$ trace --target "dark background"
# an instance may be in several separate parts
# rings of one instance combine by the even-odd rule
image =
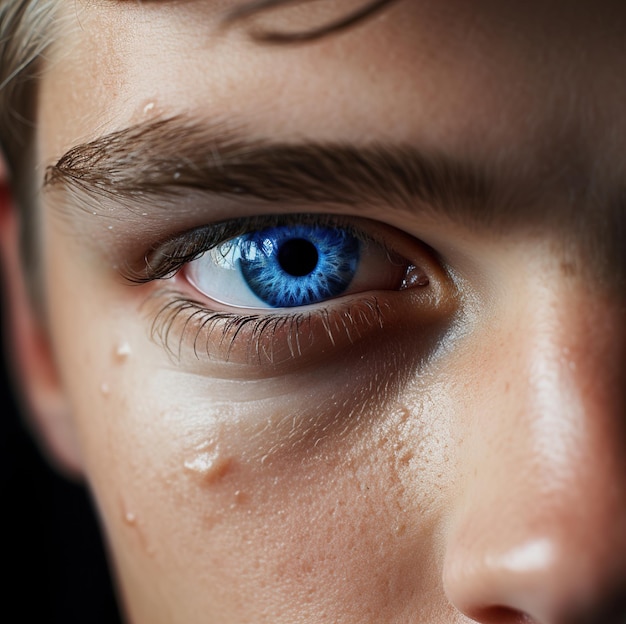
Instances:
[[[2,538],[0,556],[3,580],[0,593],[5,622],[40,622],[48,624],[121,624],[114,596],[98,526],[89,496],[83,487],[65,480],[48,466],[31,439],[18,413],[6,372],[4,343],[0,336],[0,401],[0,534]]]

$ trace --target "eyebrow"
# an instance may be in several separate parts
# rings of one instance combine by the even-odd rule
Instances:
[[[123,204],[152,202],[154,209],[171,209],[171,200],[195,190],[226,197],[253,198],[281,204],[368,206],[415,216],[421,214],[446,219],[470,229],[498,234],[515,227],[531,227],[537,232],[556,231],[576,272],[586,273],[598,287],[607,288],[623,298],[626,292],[626,188],[596,181],[582,169],[574,190],[549,173],[543,178],[494,154],[489,164],[476,157],[456,157],[443,151],[423,150],[415,146],[372,142],[361,145],[310,141],[293,142],[269,140],[224,123],[200,123],[180,116],[136,124],[71,148],[56,163],[45,170],[44,189],[58,187],[83,192],[95,199],[108,198]]]
[[[60,186],[115,200],[139,200],[148,197],[171,197],[189,190],[197,190],[223,196],[251,197],[269,202],[348,205],[378,205],[415,212],[431,210],[456,220],[488,222],[496,215],[503,202],[496,200],[495,185],[487,170],[467,161],[457,160],[444,154],[426,153],[410,145],[369,144],[362,146],[342,143],[282,142],[247,136],[245,132],[219,124],[196,124],[177,117],[138,124],[73,147],[45,171],[44,188]]]

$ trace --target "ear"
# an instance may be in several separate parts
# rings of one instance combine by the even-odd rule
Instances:
[[[35,310],[28,292],[20,251],[19,213],[11,192],[6,168],[0,153],[0,250],[4,273],[4,333],[6,340],[8,373],[16,383],[18,399],[23,403],[26,418],[32,426],[33,432],[46,456],[60,471],[71,477],[78,477],[82,472],[82,462],[67,400],[56,367],[48,335],[42,322]]]

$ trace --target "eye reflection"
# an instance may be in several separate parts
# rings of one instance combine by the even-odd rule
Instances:
[[[348,294],[373,290],[400,290],[410,265],[408,261],[388,251],[383,245],[367,240],[361,240],[346,228],[311,224],[286,224],[266,228],[234,237],[214,247],[189,264],[186,269],[187,279],[195,288],[208,297],[226,305],[245,308],[292,308],[316,304]]]

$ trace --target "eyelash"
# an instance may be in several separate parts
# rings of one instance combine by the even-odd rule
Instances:
[[[263,215],[233,219],[202,227],[172,237],[152,247],[149,253],[144,256],[144,264],[140,269],[128,268],[123,276],[132,283],[142,284],[173,276],[184,266],[208,251],[229,240],[247,233],[265,228],[298,224],[340,227],[362,242],[374,242],[388,247],[389,243],[373,236],[354,226],[353,222],[332,215],[318,214],[295,214],[291,215]]]
[[[317,348],[324,339],[329,350],[341,345],[351,345],[364,334],[373,329],[382,329],[391,308],[375,295],[339,298],[304,309],[292,308],[290,312],[241,313],[211,309],[207,304],[190,297],[177,288],[167,287],[154,292],[154,298],[160,302],[152,324],[152,336],[160,341],[169,353],[179,360],[183,354],[183,345],[188,341],[196,358],[206,356],[212,361],[237,362],[250,365],[275,367],[311,353],[314,340]],[[138,285],[177,277],[183,268],[206,252],[229,240],[247,233],[270,227],[299,224],[340,227],[362,242],[372,242],[382,246],[391,254],[395,252],[393,244],[385,237],[374,235],[355,225],[353,219],[321,214],[297,214],[293,215],[267,215],[234,219],[184,232],[153,246],[145,256],[142,268],[128,270],[125,275],[126,279]],[[172,336],[175,332],[179,335],[176,349],[172,344]],[[241,356],[232,358],[235,351]]]
[[[195,357],[199,359],[203,355],[212,360],[230,362],[233,351],[241,342],[245,343],[242,357],[236,359],[239,363],[262,366],[266,364],[273,366],[284,364],[296,357],[302,357],[306,349],[303,345],[306,341],[312,342],[314,322],[321,325],[329,345],[334,347],[341,343],[352,344],[361,337],[361,331],[356,327],[355,318],[362,326],[383,328],[384,309],[377,297],[372,296],[332,310],[323,307],[315,311],[288,313],[256,314],[244,314],[212,311],[193,299],[166,293],[171,299],[157,312],[152,325],[152,336],[160,341],[171,355],[180,361],[185,337],[190,332],[190,342]],[[182,321],[177,349],[172,349],[171,334],[180,319]],[[217,329],[221,334],[216,343],[212,343],[212,336]],[[280,350],[277,336],[280,331],[285,334],[280,340]],[[306,327],[308,335],[303,332]]]

